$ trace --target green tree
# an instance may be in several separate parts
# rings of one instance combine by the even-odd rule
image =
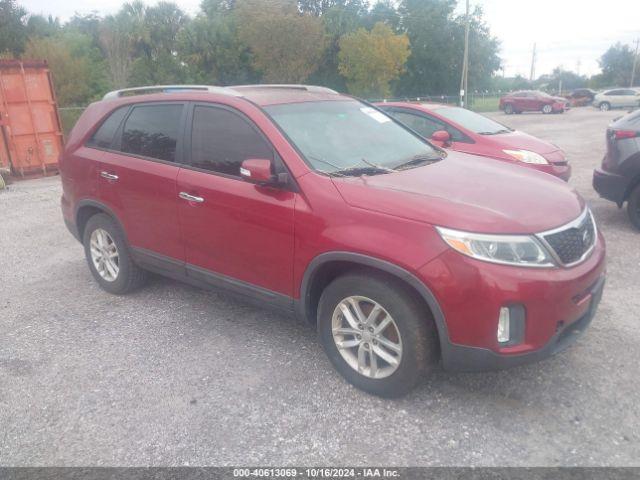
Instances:
[[[399,9],[402,19],[402,25],[409,37],[412,46],[411,55],[407,63],[407,73],[400,79],[399,88],[405,95],[415,96],[445,93],[453,94],[458,92],[462,67],[464,44],[464,30],[465,16],[454,16],[456,0],[402,0]],[[491,34],[482,17],[482,9],[477,7],[471,12],[469,51],[469,89],[485,88],[490,85],[492,75],[500,66],[500,60],[498,56],[499,43]]]
[[[188,70],[183,66],[178,57],[176,48],[178,37],[189,21],[188,17],[175,3],[161,1],[154,6],[145,8],[134,14],[134,18],[138,19],[136,24],[138,27],[135,40],[137,52],[136,58],[133,63],[129,83],[138,85],[143,84],[167,84],[182,83],[188,80]]]
[[[401,19],[399,13],[391,0],[378,0],[369,11],[365,12],[363,16],[363,26],[367,29],[371,30],[376,23],[381,22],[387,24],[397,33],[400,29]]]
[[[602,72],[602,76],[599,80],[602,86],[628,86],[631,79],[631,74],[633,66],[634,57],[634,53],[628,45],[621,44],[619,42],[612,46],[600,57],[599,62]],[[640,85],[640,75],[636,75],[635,85]]]
[[[239,37],[251,50],[253,67],[262,74],[263,81],[271,83],[302,83],[317,69],[325,47],[325,34],[322,22],[319,18],[306,14],[299,13],[297,5],[293,0],[238,0],[236,10],[238,17],[238,29]]]
[[[339,71],[347,80],[347,85],[350,92],[362,96],[388,96],[391,92],[390,87],[391,81],[399,77],[403,70],[410,53],[408,37],[404,34],[396,35],[390,27],[382,23],[377,23],[370,32],[362,28],[353,33],[346,35],[340,40]]]
[[[189,68],[194,81],[222,85],[256,82],[258,78],[252,67],[249,49],[238,37],[236,16],[232,14],[232,6],[218,1],[205,1],[202,5],[202,12],[182,30],[178,36],[178,46],[179,58],[187,64]]]
[[[0,54],[10,54],[17,56],[23,52],[27,38],[26,22],[27,16],[27,11],[21,7],[13,0],[0,0]]]
[[[83,105],[90,101],[95,94],[95,78],[96,66],[87,54],[85,49],[90,48],[91,39],[85,36],[81,37],[77,34],[76,36],[59,35],[47,37],[35,37],[30,39],[25,49],[23,57],[33,59],[43,59],[48,62],[52,76],[58,102],[62,106]]]
[[[346,84],[344,78],[339,74],[338,69],[339,40],[344,35],[353,32],[362,26],[362,21],[363,17],[367,12],[366,5],[359,1],[351,1],[346,4],[334,5],[324,12],[321,17],[326,34],[327,46],[324,52],[317,71],[310,77],[310,82],[330,87],[343,92],[346,88]]]

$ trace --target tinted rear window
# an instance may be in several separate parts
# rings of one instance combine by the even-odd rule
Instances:
[[[171,162],[175,161],[175,154],[183,105],[179,104],[170,105],[147,105],[135,107],[125,122],[122,135],[121,152],[129,153]]]
[[[125,106],[117,109],[111,113],[98,129],[91,137],[87,143],[88,146],[92,146],[100,148],[110,148],[115,134],[130,106]]]

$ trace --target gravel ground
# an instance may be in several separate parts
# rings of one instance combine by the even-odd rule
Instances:
[[[64,228],[59,208],[60,185],[58,177],[16,183],[0,194],[0,464],[5,466],[44,465],[333,465],[459,465],[472,466],[640,465],[640,384],[637,380],[639,359],[640,265],[639,233],[632,231],[625,212],[598,198],[590,186],[591,172],[604,154],[604,126],[621,113],[578,108],[563,115],[493,115],[505,123],[558,144],[566,151],[574,167],[573,185],[587,198],[608,241],[609,277],[602,304],[590,329],[571,349],[541,363],[500,372],[476,374],[437,373],[407,397],[391,401],[372,397],[349,386],[332,369],[310,328],[280,314],[263,311],[221,292],[208,292],[158,277],[144,290],[126,297],[114,297],[100,290],[89,274],[81,247]]]

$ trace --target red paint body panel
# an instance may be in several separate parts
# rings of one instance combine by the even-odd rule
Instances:
[[[493,135],[480,135],[462,125],[449,119],[438,113],[438,109],[450,107],[446,105],[402,102],[386,102],[377,104],[378,106],[399,107],[436,119],[460,131],[472,141],[471,143],[455,141],[446,147],[437,142],[431,142],[441,147],[461,152],[500,160],[527,168],[550,174],[562,179],[568,181],[571,175],[571,168],[564,154],[557,146],[528,134],[518,131]],[[528,150],[542,155],[550,164],[546,165],[527,164],[520,162],[504,152],[505,149],[510,150]]]
[[[350,205],[430,224],[474,232],[528,234],[549,230],[578,217],[584,208],[584,200],[563,182],[531,170],[486,159],[449,151],[448,157],[440,162],[392,174],[363,178],[334,179],[346,202]]]
[[[219,176],[192,170],[182,169],[178,177],[178,191],[205,198],[203,203],[179,201],[180,226],[185,233],[184,242],[187,263],[292,297],[292,274],[294,250],[294,207],[297,193],[258,186],[238,179]]]
[[[114,152],[103,152],[97,177],[98,185],[98,198],[117,215],[124,227],[131,245],[158,253],[164,256],[184,261],[184,248],[180,226],[178,220],[178,200],[176,188],[176,179],[180,169],[178,165],[155,162]],[[116,182],[103,178],[99,172],[106,172],[119,177]]]
[[[574,322],[588,308],[583,295],[604,273],[604,241],[601,237],[589,258],[573,268],[530,268],[499,265],[471,259],[451,249],[438,234],[436,226],[486,233],[531,234],[561,226],[577,218],[585,208],[584,200],[564,182],[529,168],[450,150],[442,161],[404,171],[374,176],[334,178],[313,171],[258,105],[311,100],[340,101],[346,97],[319,93],[255,92],[247,91],[247,98],[191,92],[128,97],[95,103],[86,110],[71,134],[61,163],[63,187],[62,210],[69,225],[76,225],[78,207],[83,200],[95,200],[107,206],[123,225],[130,244],[209,272],[231,278],[300,301],[302,283],[312,261],[325,252],[351,252],[391,263],[417,278],[433,294],[444,315],[451,343],[482,348],[507,356],[539,349],[554,335],[558,322]],[[181,102],[220,103],[244,113],[269,140],[295,181],[291,189],[266,188],[229,176],[214,174],[189,167],[85,147],[84,143],[107,114],[126,103],[176,100]],[[523,303],[527,313],[525,341],[516,347],[500,348],[495,338],[499,307],[511,302]],[[503,146],[514,140],[532,149],[537,140],[518,133],[508,140],[494,139]],[[201,203],[179,199],[181,191],[203,199]],[[99,176],[102,170],[119,177],[115,184]],[[545,155],[556,155],[558,151],[546,146]],[[484,157],[494,147],[485,144]]]

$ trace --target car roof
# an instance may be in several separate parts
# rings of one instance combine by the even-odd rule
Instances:
[[[219,95],[246,99],[261,106],[289,103],[295,103],[315,101],[327,101],[346,100],[352,98],[325,87],[309,85],[265,84],[263,85],[240,85],[225,87],[205,85],[161,85],[137,87],[122,89],[110,92],[104,96],[102,100],[123,99],[129,99],[132,103],[136,101],[172,99],[189,100],[198,100],[213,95]]]
[[[381,107],[388,106],[406,107],[413,108],[417,107],[421,109],[435,110],[447,107],[457,108],[457,105],[452,105],[441,103],[424,102],[414,101],[394,101],[392,102],[377,102],[374,104]]]

